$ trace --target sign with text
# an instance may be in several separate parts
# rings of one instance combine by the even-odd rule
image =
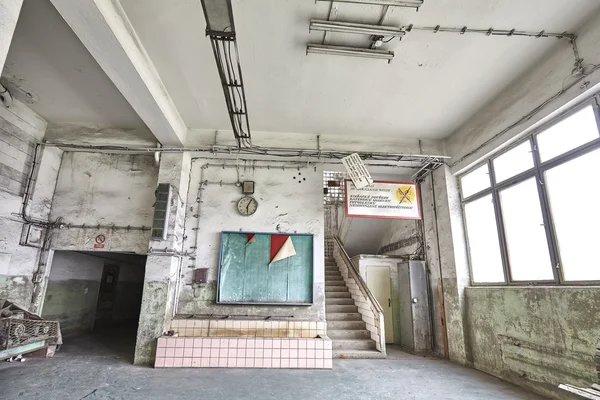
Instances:
[[[421,213],[418,194],[418,189],[416,183],[406,182],[374,181],[372,185],[359,189],[349,180],[345,180],[346,208],[346,215],[350,217],[377,218],[414,219],[421,219]]]

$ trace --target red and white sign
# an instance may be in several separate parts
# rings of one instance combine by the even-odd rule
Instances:
[[[95,237],[94,249],[100,249],[104,248],[105,243],[106,239],[105,235],[101,234],[100,234]]]
[[[412,182],[374,181],[372,185],[360,189],[356,187],[352,181],[346,179],[345,184],[346,208],[346,215],[350,217],[377,218],[408,219],[421,219],[421,212],[417,184]]]

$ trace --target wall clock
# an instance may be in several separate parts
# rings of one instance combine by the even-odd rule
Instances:
[[[256,212],[258,205],[258,204],[257,200],[253,197],[249,196],[245,196],[240,199],[237,204],[238,211],[239,211],[241,215],[248,216],[252,215]]]

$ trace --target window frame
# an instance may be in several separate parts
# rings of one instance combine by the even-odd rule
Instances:
[[[600,285],[600,281],[565,281],[560,259],[560,253],[555,229],[552,217],[549,200],[544,181],[545,172],[553,168],[600,148],[600,94],[573,107],[532,131],[525,136],[473,166],[458,176],[458,181],[466,243],[471,286],[513,286],[550,285],[589,286]],[[554,279],[550,280],[515,281],[512,279],[502,213],[502,206],[499,200],[501,191],[533,177],[536,180],[540,204],[553,273]],[[471,255],[465,211],[465,204],[491,194],[492,198],[504,275],[504,282],[473,282]],[[598,137],[591,141],[546,161],[541,162],[537,141],[537,136],[567,118],[591,105],[595,116]],[[533,167],[499,183],[496,180],[493,160],[520,145],[529,141],[533,162]],[[462,192],[462,177],[484,165],[488,165],[490,187],[464,198]]]

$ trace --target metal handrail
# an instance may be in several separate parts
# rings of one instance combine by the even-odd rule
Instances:
[[[354,278],[357,283],[359,288],[365,297],[368,298],[373,305],[378,314],[383,315],[383,309],[377,300],[374,296],[369,289],[367,285],[354,265],[338,237],[333,238],[337,244],[349,270],[352,272]]]

